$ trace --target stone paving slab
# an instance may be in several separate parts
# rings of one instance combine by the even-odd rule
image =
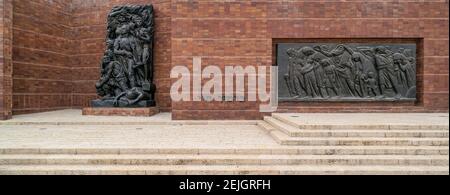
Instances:
[[[176,121],[172,120],[171,113],[160,113],[151,117],[111,116],[82,116],[82,110],[74,109],[69,109],[67,110],[63,110],[48,112],[13,116],[13,119],[5,121],[0,121],[0,125],[177,125],[175,124],[182,125],[256,125],[258,121],[238,120],[229,120],[225,121],[221,120],[213,121],[192,121],[194,120]]]
[[[275,147],[278,145],[274,140],[255,125],[138,125],[128,126],[124,125],[120,126],[110,125],[0,125],[0,148],[259,148],[261,149]]]

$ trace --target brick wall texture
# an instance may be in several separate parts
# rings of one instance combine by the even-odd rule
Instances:
[[[12,116],[12,96],[13,92],[12,87],[12,47],[13,43],[12,36],[12,25],[13,11],[12,0],[0,0],[0,120],[10,119]]]
[[[72,108],[72,67],[70,63],[70,57],[73,52],[73,42],[71,39],[71,27],[70,25],[72,17],[70,9],[71,0],[65,0],[49,1],[43,0],[13,0],[13,99],[13,113],[18,114],[34,112],[39,112],[58,109]]]
[[[171,85],[177,79],[170,79],[170,68],[179,65],[192,65],[192,58],[196,56],[202,57],[203,66],[216,65],[223,67],[227,65],[251,65],[270,66],[275,63],[274,55],[274,44],[280,42],[290,42],[310,40],[333,41],[337,40],[350,41],[356,38],[363,41],[416,42],[419,50],[418,85],[418,102],[399,102],[281,103],[278,112],[448,112],[449,30],[449,15],[448,0],[413,1],[409,0],[376,0],[372,1],[358,0],[349,1],[339,0],[328,1],[298,0],[294,1],[276,0],[234,0],[228,1],[206,0],[16,0],[3,0],[0,7],[1,19],[0,41],[4,51],[0,55],[0,110],[3,118],[16,114],[68,108],[80,108],[89,106],[89,101],[96,98],[94,83],[99,77],[99,66],[104,47],[107,13],[114,5],[152,3],[155,7],[157,28],[156,37],[155,66],[156,76],[155,81],[158,87],[157,101],[162,111],[171,111],[174,119],[257,119],[263,116],[259,111],[259,102],[171,102],[169,93]],[[8,25],[14,39],[4,35],[8,33]],[[5,52],[12,47],[12,55]],[[12,100],[14,106],[8,106]]]

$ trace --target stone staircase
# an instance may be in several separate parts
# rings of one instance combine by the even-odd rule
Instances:
[[[449,126],[444,123],[423,123],[419,122],[415,125],[395,124],[387,122],[376,123],[364,122],[351,124],[322,121],[299,123],[285,116],[275,114],[262,121],[251,121],[239,125],[235,122],[220,122],[219,126],[212,128],[210,122],[192,122],[184,123],[177,121],[155,121],[125,121],[91,119],[93,124],[86,124],[86,121],[72,121],[43,124],[2,124],[0,136],[4,142],[0,142],[0,175],[67,175],[182,175],[215,175],[219,174],[232,175],[372,175],[376,174],[391,175],[449,175]],[[184,146],[169,144],[173,142],[188,142]],[[227,139],[214,139],[214,136],[225,136]],[[265,131],[270,137],[264,134],[261,129]]]
[[[322,150],[326,153],[316,156],[302,156],[310,159],[313,165],[319,165],[323,164],[332,165],[341,165],[354,166],[355,170],[366,166],[371,166],[376,169],[406,168],[410,170],[409,174],[423,174],[414,170],[429,171],[448,169],[449,159],[449,132],[448,125],[350,125],[325,125],[305,124],[299,125],[288,118],[275,114],[266,118],[257,124],[280,144],[293,147],[312,147],[318,150]],[[440,173],[449,174],[448,170]],[[425,159],[429,160],[428,162],[420,161]]]
[[[200,174],[213,175],[220,174],[233,175],[278,175],[287,174],[292,175],[361,174],[448,174],[448,148],[440,147],[425,147],[417,148],[407,147],[401,148],[369,147],[368,148],[316,146],[312,147],[305,146],[296,148],[276,149],[164,149],[159,150],[155,149],[6,149],[0,150],[0,175],[31,175],[36,174],[43,175],[47,174],[68,175],[112,175],[116,174],[157,175],[185,174],[192,175]]]
[[[301,146],[387,146],[448,146],[449,142],[449,133],[448,126],[421,126],[369,125],[365,126],[339,125],[303,125],[299,126],[292,123],[285,118],[275,115],[272,117],[265,117],[265,120],[257,124],[273,137],[280,145]]]

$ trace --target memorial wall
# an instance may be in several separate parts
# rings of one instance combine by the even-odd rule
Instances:
[[[12,4],[12,26],[2,26],[3,32],[13,32],[14,37],[12,43],[4,35],[2,45],[12,45],[12,73],[4,72],[8,67],[4,65],[0,71],[3,84],[8,82],[8,78],[12,78],[12,85],[4,84],[0,87],[1,118],[7,118],[12,114],[18,114],[70,108],[83,108],[91,105],[92,100],[98,99],[96,84],[100,80],[101,64],[106,47],[107,17],[113,6],[129,4],[145,5],[152,4],[155,12],[154,83],[156,87],[155,101],[162,111],[171,111],[174,119],[260,119],[264,114],[259,111],[260,102],[241,101],[223,102],[172,102],[170,95],[171,84],[177,79],[170,79],[170,72],[173,66],[186,65],[192,70],[193,57],[201,57],[203,66],[214,65],[223,68],[228,65],[251,66],[280,66],[280,92],[281,99],[278,112],[448,112],[448,37],[448,1],[415,2],[411,1],[334,1],[330,2],[298,1],[239,1],[109,0],[15,0],[0,2]],[[299,65],[291,64],[288,56],[304,53],[307,49],[320,58],[300,56]],[[389,71],[380,71],[377,55],[385,55],[389,55]],[[308,66],[322,68],[325,74],[308,74]],[[299,68],[300,74],[288,71],[288,66]],[[328,77],[331,71],[329,66],[334,67],[336,78]],[[280,47],[292,45],[281,53]],[[296,82],[293,78],[302,77],[303,82]],[[362,58],[361,62],[354,58],[357,54]],[[7,57],[3,54],[2,62],[7,62]]]
[[[281,101],[277,112],[427,112],[448,111],[448,2],[439,1],[427,2],[395,1],[335,1],[329,2],[319,1],[240,1],[226,2],[198,1],[194,4],[178,0],[176,5],[172,5],[172,64],[192,64],[192,56],[202,56],[202,64],[223,66],[232,65],[261,65],[266,66],[277,65],[277,45],[285,43],[307,43],[313,46],[322,43],[330,44],[330,51],[333,45],[350,43],[387,45],[394,44],[416,45],[417,71],[417,93],[415,101]],[[179,119],[215,119],[220,118],[243,119],[252,119],[260,117],[258,102],[215,102],[211,103],[193,102],[181,102],[172,104],[173,117]]]
[[[12,48],[13,42],[12,27],[13,11],[12,0],[0,0],[0,120],[8,119],[12,117],[12,92],[13,94],[12,85]]]
[[[13,0],[13,24],[12,28],[13,36],[13,87],[12,108],[13,114],[19,114],[39,112],[62,109],[68,109],[72,107],[72,90],[73,82],[72,77],[75,75],[72,70],[72,66],[70,56],[75,53],[72,38],[70,25],[72,18],[70,7],[70,1],[18,0]]]

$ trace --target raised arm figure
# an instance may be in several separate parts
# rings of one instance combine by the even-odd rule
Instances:
[[[321,46],[317,46],[313,48],[316,50],[316,51],[321,53],[327,57],[334,57],[342,55],[346,50],[345,51],[345,46],[341,44],[342,45],[339,45],[334,49],[330,52],[329,51],[325,51]]]

